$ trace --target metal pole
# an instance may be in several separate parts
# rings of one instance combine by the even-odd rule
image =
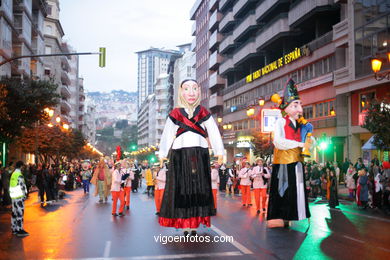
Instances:
[[[49,54],[44,54],[30,55],[26,55],[14,57],[0,62],[0,66],[1,66],[14,60],[25,58],[43,57],[58,56],[64,56],[81,55],[97,55],[101,53],[99,52],[81,52],[79,53],[67,53]]]

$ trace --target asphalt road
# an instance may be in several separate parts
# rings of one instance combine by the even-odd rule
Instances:
[[[5,209],[0,209],[0,259],[173,259],[184,258],[203,259],[207,258],[232,259],[390,259],[390,218],[379,211],[369,210],[360,210],[351,202],[343,200],[340,209],[329,209],[323,201],[310,202],[312,217],[309,225],[307,220],[296,222],[289,228],[267,229],[265,223],[265,214],[257,215],[255,208],[243,208],[239,196],[231,197],[222,193],[218,195],[218,215],[212,218],[212,228],[201,227],[198,231],[198,237],[188,238],[193,240],[185,241],[181,230],[162,227],[158,225],[153,198],[141,193],[132,193],[130,211],[123,217],[111,217],[111,202],[99,204],[98,199],[91,194],[85,196],[81,189],[67,193],[65,199],[43,207],[37,202],[37,192],[33,193],[26,202],[25,217],[25,229],[31,234],[26,238],[18,238],[10,233],[10,212]],[[214,239],[227,240],[223,242],[214,241]]]

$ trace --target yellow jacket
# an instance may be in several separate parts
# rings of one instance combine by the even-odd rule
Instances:
[[[151,169],[146,169],[145,178],[147,187],[148,186],[154,186],[153,176],[152,173]]]

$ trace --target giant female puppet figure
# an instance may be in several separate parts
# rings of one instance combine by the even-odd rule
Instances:
[[[282,99],[277,94],[272,96],[272,100],[278,103],[281,110],[284,116],[278,119],[275,124],[274,135],[274,143],[275,147],[271,179],[268,209],[267,220],[268,227],[281,227],[289,225],[291,220],[300,220],[310,218],[307,196],[305,192],[304,169],[303,165],[302,148],[308,149],[308,145],[304,143],[306,137],[311,135],[306,133],[312,131],[312,125],[306,121],[302,119],[302,104],[297,91],[294,81],[291,79],[287,82]]]
[[[215,154],[218,158],[219,163],[222,163],[222,157],[224,153],[223,143],[217,126],[211,114],[203,107],[199,105],[201,96],[200,88],[195,80],[189,80],[184,80],[180,85],[178,91],[178,107],[172,110],[169,115],[161,138],[159,154],[161,164],[169,152],[168,172],[166,178],[166,184],[159,216],[159,224],[166,227],[184,228],[184,235],[192,234],[190,235],[196,235],[196,230],[201,224],[210,227],[210,217],[216,214],[214,206],[211,183],[210,167],[209,142]]]

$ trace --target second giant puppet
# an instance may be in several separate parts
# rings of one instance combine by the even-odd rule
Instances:
[[[312,128],[311,124],[302,119],[302,103],[299,97],[298,92],[293,80],[291,79],[287,82],[282,99],[277,94],[272,96],[272,100],[278,103],[281,110],[284,116],[278,119],[275,124],[274,133],[274,143],[275,147],[270,188],[267,221],[268,227],[282,227],[288,225],[290,220],[300,220],[310,218],[307,196],[305,192],[304,170],[303,163],[302,148],[309,148],[304,139],[308,136],[307,131],[312,132]]]
[[[210,169],[209,141],[220,163],[222,162],[222,158],[224,151],[223,143],[216,123],[211,115],[203,106],[199,105],[200,101],[200,88],[195,80],[185,80],[180,85],[178,91],[178,107],[171,111],[168,118],[161,138],[159,156],[161,161],[169,155],[168,173],[166,177],[166,184],[159,216],[159,221],[160,225],[168,227],[183,228],[185,234],[191,233],[192,235],[196,234],[196,230],[200,224],[210,226],[210,217],[216,214],[212,192]]]

